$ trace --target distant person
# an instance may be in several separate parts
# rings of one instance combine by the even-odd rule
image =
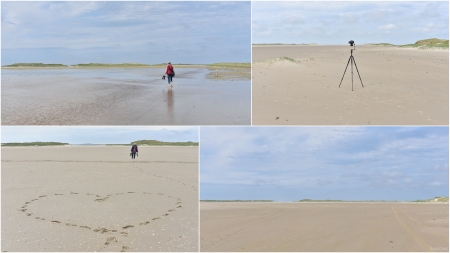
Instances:
[[[172,87],[174,86],[170,83],[172,83],[172,79],[174,75],[175,77],[175,73],[172,65],[171,62],[168,62],[168,65],[166,66],[166,70],[165,74],[167,75],[168,84],[171,88]]]
[[[131,148],[131,152],[130,150],[131,154],[130,153],[132,160],[134,160],[136,155],[138,152],[138,147],[134,142],[132,147]]]

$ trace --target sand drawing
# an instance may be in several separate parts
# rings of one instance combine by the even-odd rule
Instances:
[[[122,226],[122,229],[127,229],[132,228],[138,225],[146,225],[151,223],[150,220],[157,220],[169,215],[169,213],[174,211],[178,208],[182,208],[181,203],[181,199],[166,195],[158,192],[157,194],[161,196],[165,196],[167,198],[174,199],[174,208],[169,209],[162,214],[156,217],[149,217],[148,221],[143,221],[136,224],[127,224]],[[114,229],[99,228],[92,231],[102,233],[109,232],[115,233],[119,231]],[[81,225],[69,223],[64,223],[65,225],[70,226],[77,226],[82,228],[93,229],[90,227],[85,225]],[[97,202],[102,202],[107,201],[112,194],[108,194],[108,196],[103,198],[95,199],[92,201]],[[57,196],[65,196],[70,197],[70,195],[79,194],[71,192],[72,193],[64,195],[63,193],[55,194]],[[137,192],[129,192],[125,193],[115,193],[115,195],[129,194],[133,194]],[[62,223],[61,221],[57,220],[51,220],[50,223]],[[28,209],[23,208],[28,206],[24,205],[20,211],[24,212],[28,210]],[[47,220],[42,217],[36,217],[36,219],[43,220]],[[90,196],[95,195],[87,192],[86,196]],[[34,213],[26,213],[27,216],[30,216]],[[147,192],[143,192],[140,194],[152,194]],[[43,197],[47,197],[45,194]]]
[[[188,154],[186,162],[154,163],[147,157],[138,157],[144,161],[126,162],[97,162],[97,159],[114,159],[111,154],[124,147],[92,147],[86,148],[70,147],[42,149],[34,148],[20,150],[26,153],[30,152],[33,162],[37,167],[27,167],[29,163],[13,159],[8,161],[2,160],[2,169],[4,178],[19,178],[8,173],[18,173],[26,178],[29,183],[20,200],[9,194],[8,216],[17,217],[25,227],[26,235],[30,245],[16,242],[15,238],[24,236],[12,222],[2,220],[2,226],[9,236],[2,238],[2,248],[6,251],[21,251],[31,245],[31,240],[39,240],[44,242],[37,246],[37,251],[48,249],[55,251],[63,249],[90,251],[162,251],[180,249],[187,251],[198,251],[198,192],[196,163],[192,162],[197,156],[197,148],[170,148],[171,153],[182,151]],[[64,151],[60,157],[63,162],[54,161],[45,157],[48,153]],[[49,184],[45,178],[41,177],[36,181],[33,173],[48,174],[57,181]],[[163,158],[169,149],[151,148],[152,157],[156,154]],[[9,180],[4,180],[1,189],[16,189],[16,184]],[[86,152],[87,156],[74,157],[75,151]],[[52,240],[52,234],[61,234],[60,239]],[[33,156],[45,158],[41,160],[33,159]],[[11,151],[2,147],[2,153]],[[40,233],[44,228],[48,232],[44,234]],[[69,170],[73,177],[67,177]],[[11,149],[13,155],[18,151]],[[64,162],[65,157],[71,162]],[[80,164],[76,159],[83,159]],[[93,152],[97,156],[90,156]],[[90,238],[88,242],[84,238]]]

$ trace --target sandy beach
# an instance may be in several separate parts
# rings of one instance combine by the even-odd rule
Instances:
[[[366,203],[220,203],[202,202],[200,207],[201,217],[201,233],[200,237],[201,251],[287,251],[335,251],[339,252],[354,251],[386,251],[390,252],[409,251],[448,251],[449,243],[449,225],[448,204]]]
[[[186,251],[198,251],[198,147],[139,147],[139,155],[133,163],[130,158],[128,146],[64,146],[62,147],[2,147],[2,251]]]
[[[204,68],[179,68],[175,67],[176,75],[173,80],[173,88],[169,88],[167,81],[161,79],[164,72],[164,68],[32,68],[2,68],[2,125],[249,125],[251,121],[251,81],[242,74],[234,78],[208,78],[212,70]],[[231,71],[220,70],[220,76]]]
[[[354,87],[352,92],[351,73],[350,65],[339,89],[339,84],[350,56],[350,46],[296,46],[254,45],[252,56],[252,124],[259,125],[448,125],[449,121],[449,50],[425,50],[391,47],[363,46],[357,45],[353,55],[363,82],[364,88],[362,86],[354,66],[353,71]]]

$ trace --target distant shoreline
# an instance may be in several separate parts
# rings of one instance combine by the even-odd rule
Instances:
[[[150,65],[144,64],[107,64],[103,63],[81,64],[68,65],[60,64],[53,64],[31,63],[15,63],[13,64],[1,66],[2,69],[60,69],[92,69],[115,68],[134,68],[132,69],[141,68],[165,68],[167,65],[159,64]],[[242,68],[251,68],[251,63],[244,63],[226,62],[221,63],[205,64],[172,64],[176,68],[198,68],[219,69]]]

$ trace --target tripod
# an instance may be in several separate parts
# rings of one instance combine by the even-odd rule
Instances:
[[[350,56],[346,67],[342,78],[339,86],[339,89],[342,83],[342,81],[344,77],[349,64],[351,61],[351,65],[352,81],[352,92],[353,90],[353,64],[354,64],[358,73],[358,75],[360,79],[362,86],[364,89],[363,83],[360,76],[359,71],[356,64],[355,60],[352,54],[352,53],[354,49],[351,49],[351,56]]]

